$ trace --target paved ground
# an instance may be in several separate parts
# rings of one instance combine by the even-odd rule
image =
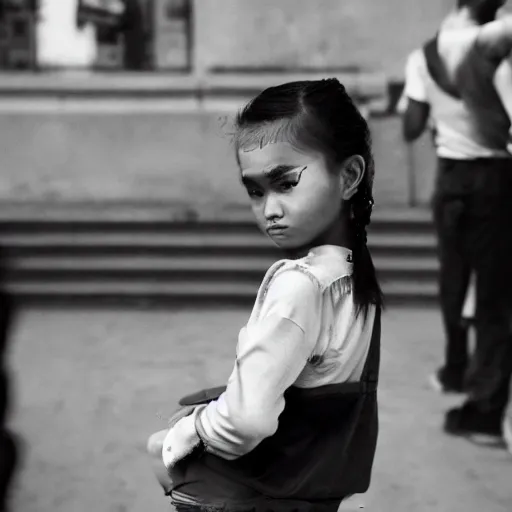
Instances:
[[[248,311],[32,311],[20,315],[12,346],[11,357],[15,380],[17,407],[12,419],[13,425],[28,442],[24,465],[14,492],[14,512],[144,512],[170,509],[152,476],[144,451],[147,435],[165,426],[165,419],[180,396],[192,389],[223,383],[230,373],[237,333],[247,317]],[[443,410],[458,400],[435,395],[426,384],[426,376],[439,360],[441,349],[441,329],[437,312],[432,310],[394,310],[387,311],[383,325],[381,404],[381,434],[371,490],[364,498],[366,509],[372,512],[510,512],[512,508],[512,458],[505,451],[480,447],[442,435],[439,428]]]

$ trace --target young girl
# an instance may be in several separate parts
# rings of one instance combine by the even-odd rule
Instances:
[[[267,89],[250,102],[237,117],[235,145],[241,180],[248,193],[257,224],[287,256],[270,267],[264,278],[247,325],[241,329],[234,368],[226,386],[210,397],[181,401],[189,405],[173,418],[170,430],[155,434],[149,439],[148,450],[155,458],[159,480],[178,510],[269,511],[336,511],[342,501],[353,494],[366,492],[369,486],[378,430],[376,395],[380,345],[380,315],[382,296],[366,241],[366,226],[370,223],[374,171],[369,128],[342,85],[335,79],[289,83]]]

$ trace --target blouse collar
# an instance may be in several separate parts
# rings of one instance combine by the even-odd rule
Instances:
[[[331,256],[340,257],[347,262],[352,263],[352,250],[342,246],[332,245],[322,245],[312,248],[309,252],[310,255],[323,256]]]
[[[317,259],[328,260],[328,266],[333,279],[335,279],[340,276],[347,275],[351,275],[353,272],[353,251],[345,247],[333,245],[323,245],[312,248],[309,252],[307,259]]]

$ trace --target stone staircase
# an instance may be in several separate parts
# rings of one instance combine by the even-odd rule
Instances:
[[[70,207],[35,209],[2,209],[0,216],[0,242],[4,271],[4,288],[21,302],[42,305],[148,304],[163,303],[186,304],[202,303],[223,304],[248,304],[252,302],[265,271],[281,254],[256,228],[249,211],[242,209],[219,213],[204,211],[201,215],[182,209],[177,214],[164,205],[110,207],[89,205],[80,208]],[[388,302],[435,302],[437,291],[436,280],[438,265],[435,249],[435,240],[429,212],[423,209],[377,210],[369,234],[369,244]]]

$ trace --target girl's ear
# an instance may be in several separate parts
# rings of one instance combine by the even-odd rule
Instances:
[[[366,167],[364,159],[359,155],[354,155],[343,162],[340,178],[340,183],[342,198],[344,201],[351,199],[357,191],[360,184],[364,176]]]

